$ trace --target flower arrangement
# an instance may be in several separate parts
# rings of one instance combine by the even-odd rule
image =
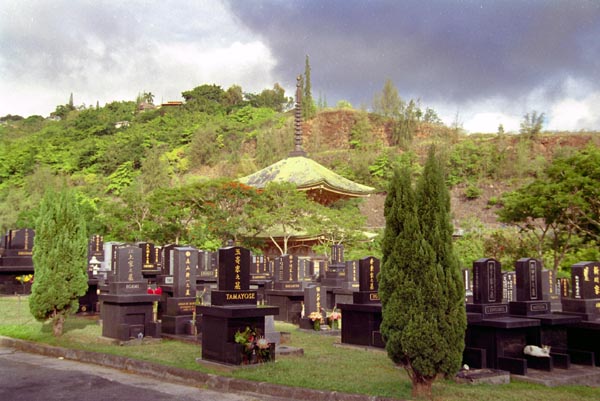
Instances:
[[[271,345],[266,338],[259,336],[258,330],[251,328],[247,326],[244,331],[237,331],[234,336],[234,342],[243,345],[242,354],[242,363],[245,364],[259,363],[269,361],[271,358]]]
[[[308,317],[313,323],[314,330],[319,331],[320,331],[320,327],[323,317],[320,312],[318,312],[314,311],[316,312],[311,312]]]
[[[341,319],[341,313],[337,312],[335,308],[334,308],[332,312],[329,314],[328,319],[330,321],[332,329],[334,330],[338,330],[340,325]]]

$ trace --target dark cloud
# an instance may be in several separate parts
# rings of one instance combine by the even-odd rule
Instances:
[[[290,78],[286,85],[291,85],[295,76],[304,71],[304,58],[307,53],[310,58],[313,91],[349,100],[354,104],[370,104],[374,94],[381,90],[386,79],[392,79],[403,97],[418,97],[430,100],[461,103],[498,96],[516,98],[525,96],[535,89],[546,88],[549,96],[562,96],[563,81],[569,77],[587,81],[597,89],[600,84],[600,40],[600,2],[583,0],[515,1],[416,1],[304,0],[300,1],[230,1],[230,8],[240,22],[262,37],[268,43],[278,61],[278,76]]]

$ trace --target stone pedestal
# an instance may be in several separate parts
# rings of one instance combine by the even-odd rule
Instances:
[[[158,301],[159,295],[141,294],[124,295],[106,294],[102,294],[98,297],[102,303],[102,336],[125,341],[135,338],[144,337],[155,337],[159,338],[161,333],[160,323],[153,322],[153,305],[154,301]]]
[[[380,327],[382,320],[382,309],[381,304],[339,304],[338,307],[340,309],[342,316],[341,343],[348,344],[384,348],[385,345],[381,337]]]
[[[488,368],[506,370],[515,374],[526,375],[528,363],[523,353],[524,347],[529,344],[535,344],[538,338],[539,320],[534,319],[507,317],[496,317],[473,322],[469,322],[466,334],[466,346],[463,356],[463,362],[467,364],[472,368]]]
[[[302,307],[302,303],[304,300],[304,290],[301,289],[297,290],[265,290],[266,302],[269,305],[275,306],[279,309],[275,316],[275,320],[298,324],[301,315]]]
[[[198,308],[203,318],[203,331],[211,335],[202,335],[202,359],[204,360],[233,365],[241,365],[243,353],[240,344],[235,343],[234,339],[235,333],[244,331],[247,326],[257,330],[264,335],[265,331],[265,316],[270,315],[275,315],[279,312],[277,307],[258,307],[250,305],[240,305],[235,307],[229,306],[201,306]],[[272,355],[273,359],[275,354],[273,351]]]

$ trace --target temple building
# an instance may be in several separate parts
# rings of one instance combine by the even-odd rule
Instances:
[[[339,200],[360,197],[367,197],[376,190],[371,187],[354,182],[330,170],[308,157],[302,146],[302,116],[300,76],[297,80],[295,111],[295,149],[289,153],[288,157],[238,180],[242,183],[257,188],[263,188],[271,182],[289,182],[295,184],[298,190],[307,192],[308,197],[314,201],[324,205],[329,205]],[[289,243],[289,249],[300,248],[307,249],[316,243],[319,238],[303,236],[299,233]],[[267,254],[272,253],[266,250]]]

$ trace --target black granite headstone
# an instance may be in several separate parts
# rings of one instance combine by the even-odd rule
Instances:
[[[219,262],[218,285],[218,290],[211,293],[211,304],[219,306],[244,304],[249,305],[256,305],[257,301],[257,295],[256,291],[250,291],[250,270],[251,256],[249,250],[238,246],[219,249]]]
[[[515,264],[515,272],[517,280],[517,301],[510,303],[510,313],[514,315],[525,316],[533,316],[543,314],[547,314],[551,312],[550,302],[544,299],[542,288],[542,264],[540,260],[532,258],[521,258]]]
[[[141,242],[136,245],[142,249],[142,267],[144,271],[155,271],[156,269],[155,256],[156,258],[155,248],[154,244],[146,242]]]
[[[9,244],[8,249],[30,251],[33,249],[34,235],[34,230],[26,228],[27,229],[10,230],[9,235]]]
[[[93,235],[90,239],[88,243],[88,260],[95,256],[97,260],[101,262],[104,261],[105,254],[104,251],[104,241],[102,236],[98,235]]]
[[[191,247],[180,247],[172,249],[173,263],[172,267],[173,271],[173,297],[196,297],[196,280],[197,250]]]
[[[502,287],[501,264],[500,262],[492,258],[483,258],[473,262],[473,269],[474,275],[473,282],[474,304],[492,304],[502,302]]]
[[[542,270],[541,261],[533,258],[520,258],[515,265],[515,270],[517,277],[517,301],[538,301],[543,299],[542,294],[542,281],[541,272]]]
[[[600,298],[600,262],[585,261],[574,264],[571,268],[572,278],[573,298],[578,299],[593,299]]]
[[[304,288],[304,311],[305,317],[308,317],[311,313],[316,312],[321,312],[322,307],[321,302],[321,286],[317,285],[312,285]]]
[[[359,260],[359,264],[358,268],[359,272],[359,291],[353,294],[353,302],[356,304],[375,303],[379,303],[380,301],[378,294],[378,279],[377,279],[380,269],[380,259],[370,256]]]
[[[332,250],[332,254],[331,258],[332,264],[340,264],[344,263],[344,248],[342,244],[335,244],[337,245],[332,245],[331,250]]]

